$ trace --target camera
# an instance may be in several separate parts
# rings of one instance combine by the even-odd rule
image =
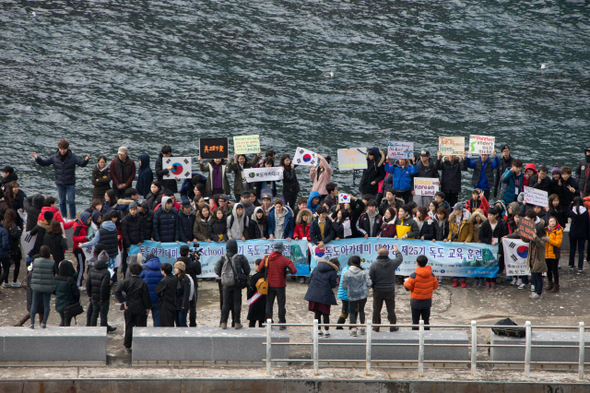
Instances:
[[[203,251],[203,248],[200,248],[200,247],[199,243],[195,243],[194,242],[193,247],[191,251],[190,250],[188,255],[194,262],[199,261],[201,255]]]

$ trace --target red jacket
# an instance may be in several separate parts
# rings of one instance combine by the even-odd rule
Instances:
[[[490,205],[486,198],[482,196],[480,200],[480,205],[476,207],[472,208],[471,206],[473,201],[473,199],[469,199],[465,204],[466,209],[471,213],[474,213],[475,209],[480,209],[482,210],[484,215],[487,219],[487,210],[490,209]]]
[[[305,231],[303,228],[303,224],[297,224],[294,229],[293,238],[296,238],[301,240],[306,239],[308,240],[306,241],[311,241],[311,239],[309,235],[310,230],[310,226],[308,223],[305,227]]]
[[[73,230],[73,249],[80,248],[78,243],[84,243],[87,241],[86,237],[88,233],[87,230],[88,226],[84,224],[78,219],[74,221]]]
[[[61,214],[57,208],[50,206],[46,206],[42,208],[37,220],[38,221],[44,221],[44,213],[47,211],[51,211],[54,215],[54,219],[63,224],[64,228],[64,230],[70,229],[74,225],[74,221],[71,221],[66,223],[63,218]]]
[[[268,280],[269,287],[280,288],[286,286],[285,271],[288,267],[291,274],[296,274],[297,270],[292,261],[284,256],[280,253],[272,251],[268,258],[268,263],[266,257],[262,261],[261,265],[265,266],[262,270],[263,272],[266,267],[266,262],[268,264],[267,282]]]

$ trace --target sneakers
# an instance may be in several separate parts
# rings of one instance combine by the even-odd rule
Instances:
[[[532,299],[538,299],[542,298],[542,295],[540,295],[535,292],[533,293],[529,296]]]
[[[360,329],[360,334],[363,335],[365,335],[366,334],[366,330],[363,328]]]
[[[41,323],[40,325],[42,329],[46,329],[46,323]]]
[[[570,264],[569,269],[570,271],[574,271],[575,269],[575,267],[571,265]]]
[[[299,281],[300,284],[305,284],[305,280],[306,281],[304,277],[301,277]]]
[[[453,280],[452,287],[457,287],[458,285],[458,280]]]
[[[324,335],[325,338],[328,338],[332,335],[328,332],[330,331],[326,331]]]
[[[577,274],[582,274],[583,273],[583,269],[578,269],[577,272]]]
[[[486,285],[486,289],[491,289],[491,282],[486,282],[485,287]]]
[[[461,288],[466,288],[467,285],[465,280],[462,280],[461,283]]]
[[[34,329],[34,325],[32,322],[29,326],[30,329]]]
[[[227,330],[227,323],[221,323],[219,326],[220,328],[225,330],[226,328]]]
[[[80,286],[79,289],[79,291],[83,292],[86,291],[86,287],[84,286]]]
[[[530,290],[531,288],[531,292],[535,292],[535,285],[531,285]]]
[[[322,330],[318,330],[318,335],[319,337],[323,337],[323,331]]]
[[[357,330],[355,329],[350,331],[349,330],[349,335],[352,337],[357,337]]]
[[[238,330],[238,329],[242,329],[243,325],[240,323],[236,323],[235,325],[235,329]]]
[[[497,284],[495,282],[491,282],[493,283],[489,283],[491,284],[490,287],[491,290],[496,290],[497,288]]]
[[[22,287],[22,283],[18,281],[12,283],[12,288],[20,288]]]
[[[518,278],[515,283],[515,285],[519,286],[519,290],[520,288],[520,287],[523,283],[522,284],[522,279],[520,278]]]
[[[12,288],[12,284],[7,282],[6,282],[4,283],[3,283],[2,287],[5,288]]]
[[[522,283],[519,285],[518,284],[518,288],[519,290],[526,289],[526,284]]]
[[[128,355],[129,354],[132,352],[131,348],[129,348],[125,347],[125,351]]]

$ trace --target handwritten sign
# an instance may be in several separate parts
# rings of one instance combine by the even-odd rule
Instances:
[[[349,149],[338,149],[337,153],[338,155],[338,162],[339,170],[359,170],[367,168],[366,155],[367,151],[366,148],[351,148]]]
[[[260,142],[259,135],[247,135],[243,136],[233,136],[234,148],[234,153],[239,154],[257,154],[260,150]]]
[[[439,190],[439,184],[434,184],[439,182],[439,178],[428,178],[414,177],[414,187],[415,195],[426,196],[434,196]]]
[[[266,181],[279,181],[283,179],[283,167],[266,167],[264,168],[260,168],[244,169],[243,172],[247,183],[259,182]]]
[[[439,137],[439,151],[441,151],[442,155],[448,156],[449,155],[463,155],[465,148],[465,137]]]
[[[225,138],[200,138],[200,154],[201,158],[205,159],[226,158],[228,155],[228,138],[224,137]]]
[[[505,267],[507,276],[522,276],[530,274],[530,270],[526,267],[526,260],[529,250],[529,244],[519,239],[515,239],[503,238],[502,242],[504,253]]]
[[[314,166],[318,163],[317,153],[311,151],[301,147],[297,147],[293,160],[294,165],[310,166]]]
[[[469,146],[469,152],[472,154],[485,154],[490,155],[493,153],[495,145],[495,137],[484,136],[474,135],[470,135]]]
[[[519,224],[518,228],[520,233],[520,236],[526,239],[533,240],[534,237],[536,233],[535,222],[527,218],[522,218],[519,220]]]
[[[524,186],[524,201],[528,204],[530,204],[547,208],[548,206],[548,192],[544,191],[545,190],[536,189],[532,187]]]
[[[351,199],[351,196],[348,194],[343,193],[339,193],[338,196],[339,202],[337,203],[350,203]]]
[[[391,159],[408,159],[410,160],[414,158],[414,142],[388,142],[388,157]]]
[[[168,168],[172,165],[172,170],[168,170],[170,171],[162,177],[165,179],[184,179],[191,178],[191,169],[192,159],[189,157],[164,157],[162,162],[164,168]]]

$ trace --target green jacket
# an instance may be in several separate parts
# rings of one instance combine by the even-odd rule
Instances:
[[[52,259],[37,257],[33,262],[33,269],[31,273],[31,289],[36,292],[47,293],[53,293],[54,288],[55,263]]]

